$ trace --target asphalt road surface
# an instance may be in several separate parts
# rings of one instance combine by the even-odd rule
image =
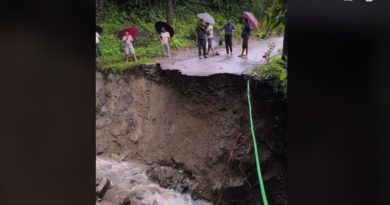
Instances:
[[[271,41],[275,43],[274,53],[276,54],[279,49],[282,49],[283,45],[283,37],[273,37],[263,40],[257,40],[257,41],[250,39],[249,44],[249,49],[248,58],[246,59],[238,57],[241,53],[241,45],[237,45],[233,46],[233,55],[227,55],[224,46],[219,46],[217,49],[220,54],[219,56],[215,56],[209,55],[209,58],[199,59],[197,49],[192,51],[187,55],[181,55],[175,56],[168,60],[155,60],[160,64],[162,69],[169,70],[179,70],[183,75],[192,76],[207,76],[220,73],[227,73],[239,75],[265,62],[264,58],[262,57],[268,49],[268,45]]]

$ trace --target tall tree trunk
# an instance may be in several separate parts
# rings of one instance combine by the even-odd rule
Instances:
[[[287,30],[288,26],[286,23],[284,33],[283,46],[282,59],[285,60],[287,59],[288,54],[287,39],[287,35],[288,31]]]
[[[269,22],[265,33],[266,34],[263,34],[262,38],[265,39],[268,35],[270,28],[270,24]]]
[[[173,0],[167,0],[167,15],[166,19],[168,24],[172,25],[173,21]]]
[[[104,8],[105,0],[97,0],[96,3],[96,10],[100,15],[101,18],[104,18],[105,17],[105,13],[106,13]]]
[[[288,33],[287,12],[287,8],[284,15],[283,23],[285,26],[284,34],[283,45],[282,59],[285,61],[287,59],[288,55],[288,50],[287,43],[288,39],[287,35]]]

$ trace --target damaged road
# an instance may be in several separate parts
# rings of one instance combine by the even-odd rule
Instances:
[[[274,54],[276,54],[278,50],[283,48],[283,37],[272,37],[265,40],[256,41],[251,39],[249,43],[249,49],[248,58],[244,59],[236,56],[241,55],[241,45],[235,45],[233,48],[233,55],[226,55],[225,49],[221,47],[217,48],[220,54],[219,56],[213,56],[209,55],[209,58],[205,59],[199,59],[197,51],[194,50],[190,55],[174,57],[169,60],[157,60],[163,70],[176,70],[180,71],[183,75],[192,76],[209,76],[215,74],[219,74],[224,73],[240,75],[249,70],[260,64],[264,63],[263,55],[268,51],[268,44],[272,42],[275,43],[275,47]]]

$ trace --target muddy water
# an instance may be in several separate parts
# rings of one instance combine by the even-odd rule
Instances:
[[[99,178],[108,178],[111,182],[112,187],[108,192],[115,190],[115,197],[123,198],[126,196],[134,196],[132,199],[132,204],[147,205],[212,205],[212,203],[200,200],[193,200],[189,194],[182,194],[173,190],[163,188],[149,180],[146,174],[145,174],[149,166],[140,162],[128,162],[118,161],[108,158],[97,157],[96,162],[96,176]],[[96,203],[99,204],[115,204],[113,198],[104,196],[102,203]]]

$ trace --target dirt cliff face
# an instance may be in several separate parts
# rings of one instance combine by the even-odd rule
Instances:
[[[196,183],[193,193],[194,196],[212,201],[216,204],[255,204],[259,199],[259,192],[251,142],[247,103],[245,79],[241,76],[222,74],[205,77],[184,76],[174,71],[164,71],[153,65],[143,67],[141,73],[107,74],[96,72],[96,149],[97,155],[110,156],[116,156],[124,160],[136,159],[144,161],[149,164],[166,166],[187,171]],[[256,131],[260,137],[259,147],[261,151],[263,171],[270,202],[278,202],[270,204],[283,204],[285,198],[285,176],[286,164],[277,157],[283,152],[284,146],[272,131],[272,124],[267,118],[267,113],[259,99],[259,104],[255,108]]]

